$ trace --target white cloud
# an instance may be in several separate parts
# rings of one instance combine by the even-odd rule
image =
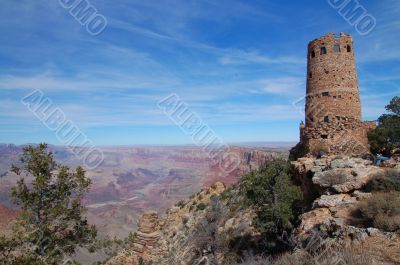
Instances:
[[[305,90],[305,77],[303,78],[291,77],[282,77],[278,78],[268,79],[261,81],[262,85],[262,91],[266,92],[266,93],[282,95],[293,95],[291,96],[302,94]]]

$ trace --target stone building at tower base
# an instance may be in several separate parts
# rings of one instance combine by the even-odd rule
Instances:
[[[312,155],[318,154],[321,151],[328,154],[338,154],[357,155],[369,153],[369,146],[367,132],[376,127],[376,123],[373,121],[363,121],[347,118],[344,120],[338,121],[334,121],[327,123],[321,123],[320,126],[314,127],[308,127],[300,126],[300,144],[302,148],[302,153]]]

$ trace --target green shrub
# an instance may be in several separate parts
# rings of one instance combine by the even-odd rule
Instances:
[[[45,259],[47,264],[60,264],[64,258],[75,254],[79,247],[87,248],[89,252],[98,245],[97,230],[95,226],[89,225],[83,200],[90,188],[92,182],[86,175],[85,170],[79,166],[73,170],[66,166],[57,163],[52,152],[47,149],[47,144],[40,144],[36,146],[30,146],[24,147],[20,160],[21,168],[12,165],[11,171],[20,176],[16,186],[11,189],[11,197],[21,211],[10,238],[6,245],[0,244],[0,264],[41,264]],[[16,254],[16,256],[4,261],[9,248],[13,251],[9,254]],[[30,178],[30,183],[25,182],[26,176]]]
[[[213,193],[210,197],[210,199],[211,201],[217,199],[218,195],[214,194]]]
[[[127,238],[126,237],[124,244],[125,242],[125,245],[132,247],[135,242],[137,238],[137,236],[136,232],[134,233],[130,232]]]
[[[392,232],[400,231],[400,192],[390,191],[392,192],[380,193],[374,193],[372,197],[360,204],[360,210],[362,215],[370,219],[374,227],[381,229],[385,231]]]
[[[382,147],[385,150],[383,155],[389,156],[393,150],[399,147],[400,143],[400,97],[396,96],[391,101],[386,107],[386,110],[390,113],[381,115],[378,120],[378,125],[374,130],[369,131],[368,135],[369,143],[371,148],[371,152],[375,154],[381,152]]]
[[[234,187],[230,187],[226,189],[220,194],[221,199],[223,200],[227,200],[231,195],[233,188]]]
[[[183,200],[182,200],[178,202],[174,205],[181,208],[181,210],[184,206],[185,208],[186,202]]]
[[[293,229],[296,218],[295,204],[302,199],[302,194],[300,188],[292,184],[291,179],[291,166],[287,161],[280,159],[272,161],[262,168],[243,177],[240,182],[240,190],[242,194],[246,199],[248,206],[255,208],[257,215],[254,221],[256,226],[264,236],[266,251],[277,250],[279,247],[277,237],[282,235],[284,231],[289,232]]]
[[[199,203],[197,206],[197,210],[203,210],[208,206],[204,203]]]

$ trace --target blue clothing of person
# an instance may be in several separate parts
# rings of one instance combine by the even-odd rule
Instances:
[[[375,160],[375,165],[380,166],[382,162],[382,161],[386,161],[390,159],[390,158],[383,156],[379,155]]]

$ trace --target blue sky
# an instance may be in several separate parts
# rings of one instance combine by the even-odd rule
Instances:
[[[399,95],[400,75],[400,2],[396,0],[360,0],[360,2],[377,21],[377,27],[369,34],[363,37],[350,25],[325,1],[306,0],[302,1],[254,0],[250,1],[226,0],[213,1],[209,0],[140,1],[134,0],[89,0],[107,20],[108,24],[104,32],[97,36],[90,35],[57,1],[41,0],[2,0],[0,18],[0,142],[16,144],[38,142],[58,144],[54,132],[48,130],[19,100],[34,89],[40,89],[97,145],[151,144],[191,144],[191,136],[183,134],[157,106],[157,102],[172,93],[177,93],[225,142],[286,141],[298,141],[298,124],[304,117],[292,104],[305,94],[306,60],[306,48],[309,41],[329,32],[348,32],[354,36],[364,120],[374,120],[383,112],[385,104],[395,95]]]

